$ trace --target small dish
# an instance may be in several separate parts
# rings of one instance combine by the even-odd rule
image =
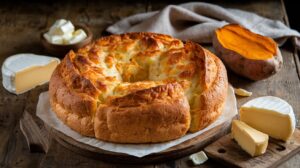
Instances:
[[[93,35],[89,28],[87,26],[83,25],[74,25],[76,30],[79,29],[83,29],[87,35],[87,37],[83,40],[77,43],[73,44],[53,44],[49,42],[44,38],[43,34],[47,32],[48,30],[47,31],[43,31],[40,36],[40,39],[44,48],[45,48],[46,52],[55,56],[62,58],[71,50],[73,50],[75,51],[91,42],[93,37]]]

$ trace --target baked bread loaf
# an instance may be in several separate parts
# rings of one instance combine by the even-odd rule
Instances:
[[[80,49],[76,52],[70,51],[53,73],[49,86],[50,102],[53,110],[62,121],[71,128],[83,135],[97,138],[101,140],[120,143],[152,143],[172,140],[185,135],[188,131],[193,132],[203,129],[214,121],[220,116],[226,96],[228,84],[226,70],[222,62],[212,53],[193,42],[184,42],[166,35],[151,33],[128,33],[120,35],[113,35],[102,38]]]

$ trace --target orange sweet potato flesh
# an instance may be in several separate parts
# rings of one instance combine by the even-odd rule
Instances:
[[[272,58],[275,54],[276,56],[277,46],[276,42],[272,39],[268,37],[263,36],[254,33],[245,28],[235,24],[230,24],[228,25],[216,30],[216,34],[219,41],[222,45],[223,47],[236,52],[242,56],[248,59],[257,60],[266,60]]]
[[[282,56],[280,50],[275,42],[270,38],[259,35],[254,33],[247,29],[235,24],[230,24],[218,29],[217,29],[213,35],[212,41],[217,56],[221,58],[225,65],[237,74],[238,74],[252,80],[261,80],[269,77],[273,75],[279,71],[283,65],[283,61]]]

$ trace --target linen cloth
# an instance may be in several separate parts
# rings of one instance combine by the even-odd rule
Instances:
[[[178,5],[168,5],[160,11],[158,11],[136,14],[123,19],[108,27],[106,31],[115,34],[120,34],[128,32],[153,32],[171,35],[182,40],[190,40],[201,43],[211,43],[214,30],[229,23],[234,23],[239,24],[247,28],[256,33],[273,38],[275,40],[281,45],[285,42],[287,38],[294,36],[295,37],[300,37],[299,32],[290,28],[280,21],[278,20],[272,20],[258,15],[254,13],[249,12],[236,9],[226,8],[217,5],[200,2],[192,2]]]

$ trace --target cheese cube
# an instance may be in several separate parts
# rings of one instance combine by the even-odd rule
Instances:
[[[43,35],[46,40],[50,43],[55,44],[63,44],[63,40],[64,40],[63,36],[57,35],[51,35],[47,33],[46,33]]]
[[[57,35],[62,36],[62,35],[74,32],[74,28],[75,29],[73,24],[69,21],[62,21],[56,24],[56,22],[49,30],[49,34],[53,36]]]
[[[208,158],[205,153],[204,151],[200,151],[200,152],[195,153],[189,156],[189,159],[193,161],[192,162],[195,164],[193,165],[198,165],[202,164],[208,160]]]
[[[73,38],[69,41],[70,44],[74,44],[79,42],[83,40],[87,37],[87,34],[83,31],[85,30],[80,29],[76,30],[73,34]]]
[[[60,20],[56,20],[56,22],[50,27],[49,31],[49,35],[60,35],[60,33],[58,29],[58,27],[59,27],[66,23],[68,21],[64,19],[58,19]]]
[[[253,128],[241,121],[237,120],[233,120],[232,125],[231,132],[232,136],[237,142],[241,147],[244,150],[249,154],[252,156],[256,156],[261,155],[266,151],[268,143],[268,135],[261,132]]]
[[[63,40],[63,44],[69,44],[69,42],[73,37],[73,33],[68,33],[66,34],[65,34],[62,36]]]
[[[265,133],[274,138],[286,141],[291,137],[295,129],[296,123],[294,112],[292,107],[285,101],[277,97],[269,96],[261,97],[252,100],[243,105],[240,110],[240,119],[252,127],[260,131]]]
[[[4,88],[10,92],[17,94],[21,94],[39,85],[41,85],[49,81],[52,73],[59,63],[59,59],[40,55],[30,54],[18,54],[9,57],[5,60],[2,66],[2,74],[3,84]]]

